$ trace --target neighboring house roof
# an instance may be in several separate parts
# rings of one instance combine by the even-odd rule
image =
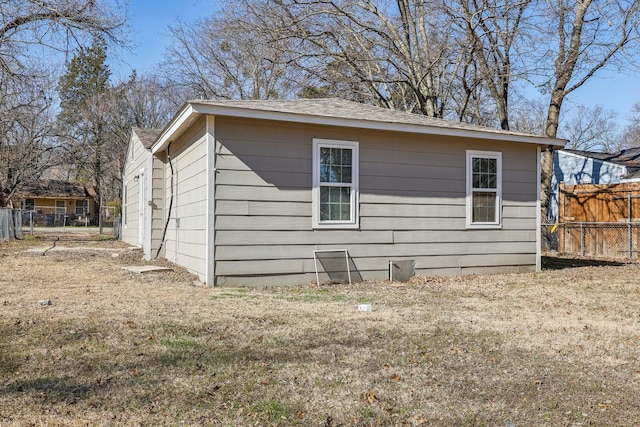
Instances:
[[[408,112],[394,110],[333,98],[321,99],[271,100],[192,100],[187,102],[161,133],[153,147],[154,152],[163,150],[171,138],[182,133],[194,118],[204,114],[296,122],[416,133],[471,137],[546,145],[565,146],[566,140],[497,129],[425,116]]]
[[[16,193],[17,198],[86,198],[93,197],[95,193],[92,188],[88,188],[79,182],[59,180],[47,179],[41,180],[28,180],[21,183]]]
[[[143,128],[133,127],[132,130],[137,136],[143,145],[146,149],[150,149],[157,138],[161,134],[162,129],[148,128]]]
[[[625,179],[640,178],[640,147],[636,147],[627,149],[614,153],[606,153],[585,151],[566,149],[565,151],[577,155],[591,158],[623,166],[627,168],[627,173],[624,177]]]

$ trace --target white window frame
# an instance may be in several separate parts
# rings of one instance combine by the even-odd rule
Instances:
[[[74,215],[83,216],[87,216],[89,213],[89,200],[87,199],[76,199],[75,202],[74,211]],[[82,204],[82,212],[78,213],[78,209]]]
[[[467,150],[466,155],[466,227],[472,229],[497,229],[502,228],[502,152],[486,151]],[[495,159],[497,162],[497,181],[495,189],[473,188],[473,158],[478,158]],[[473,204],[472,202],[473,192],[487,192],[496,194],[496,221],[488,222],[473,222]]]
[[[313,162],[312,215],[312,225],[314,229],[336,229],[359,228],[359,211],[358,207],[359,197],[359,145],[358,141],[348,141],[313,138],[313,154],[312,158]],[[351,196],[350,200],[351,208],[349,221],[320,221],[320,154],[321,148],[331,148],[350,149],[352,152],[352,177],[350,185],[351,189]],[[343,183],[335,186],[346,186]],[[327,187],[327,184],[322,185]]]

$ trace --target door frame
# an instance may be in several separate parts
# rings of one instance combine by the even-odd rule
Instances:
[[[139,172],[138,185],[138,203],[139,207],[138,218],[138,243],[142,246],[144,245],[145,237],[145,223],[146,213],[145,180],[144,173],[145,171],[143,167]]]
[[[60,224],[61,226],[66,225],[65,218],[67,214],[67,201],[65,200],[56,199],[54,203],[54,224]],[[63,206],[59,206],[60,203]]]

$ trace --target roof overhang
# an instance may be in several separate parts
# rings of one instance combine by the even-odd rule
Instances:
[[[196,109],[192,103],[185,103],[176,115],[162,131],[151,148],[153,154],[164,151],[172,140],[174,140],[187,130],[189,126],[203,114]]]
[[[164,151],[170,142],[182,135],[201,115],[225,116],[242,118],[301,123],[397,132],[494,140],[533,144],[556,149],[564,147],[567,141],[563,139],[504,132],[496,132],[489,128],[487,130],[444,127],[410,123],[401,123],[353,118],[336,117],[323,115],[266,110],[240,107],[229,105],[221,105],[202,103],[191,101],[185,104],[167,126],[162,131],[152,148],[152,153]]]

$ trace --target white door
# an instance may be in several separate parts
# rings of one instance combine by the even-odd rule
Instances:
[[[138,241],[140,245],[144,245],[145,235],[145,215],[146,207],[145,186],[144,169],[141,169],[139,173],[139,178],[138,182],[139,190],[139,207],[138,205],[139,216],[138,220],[139,236]]]
[[[56,200],[55,203],[55,216],[54,225],[58,226],[62,226],[65,225],[66,207],[66,201],[64,200]]]

